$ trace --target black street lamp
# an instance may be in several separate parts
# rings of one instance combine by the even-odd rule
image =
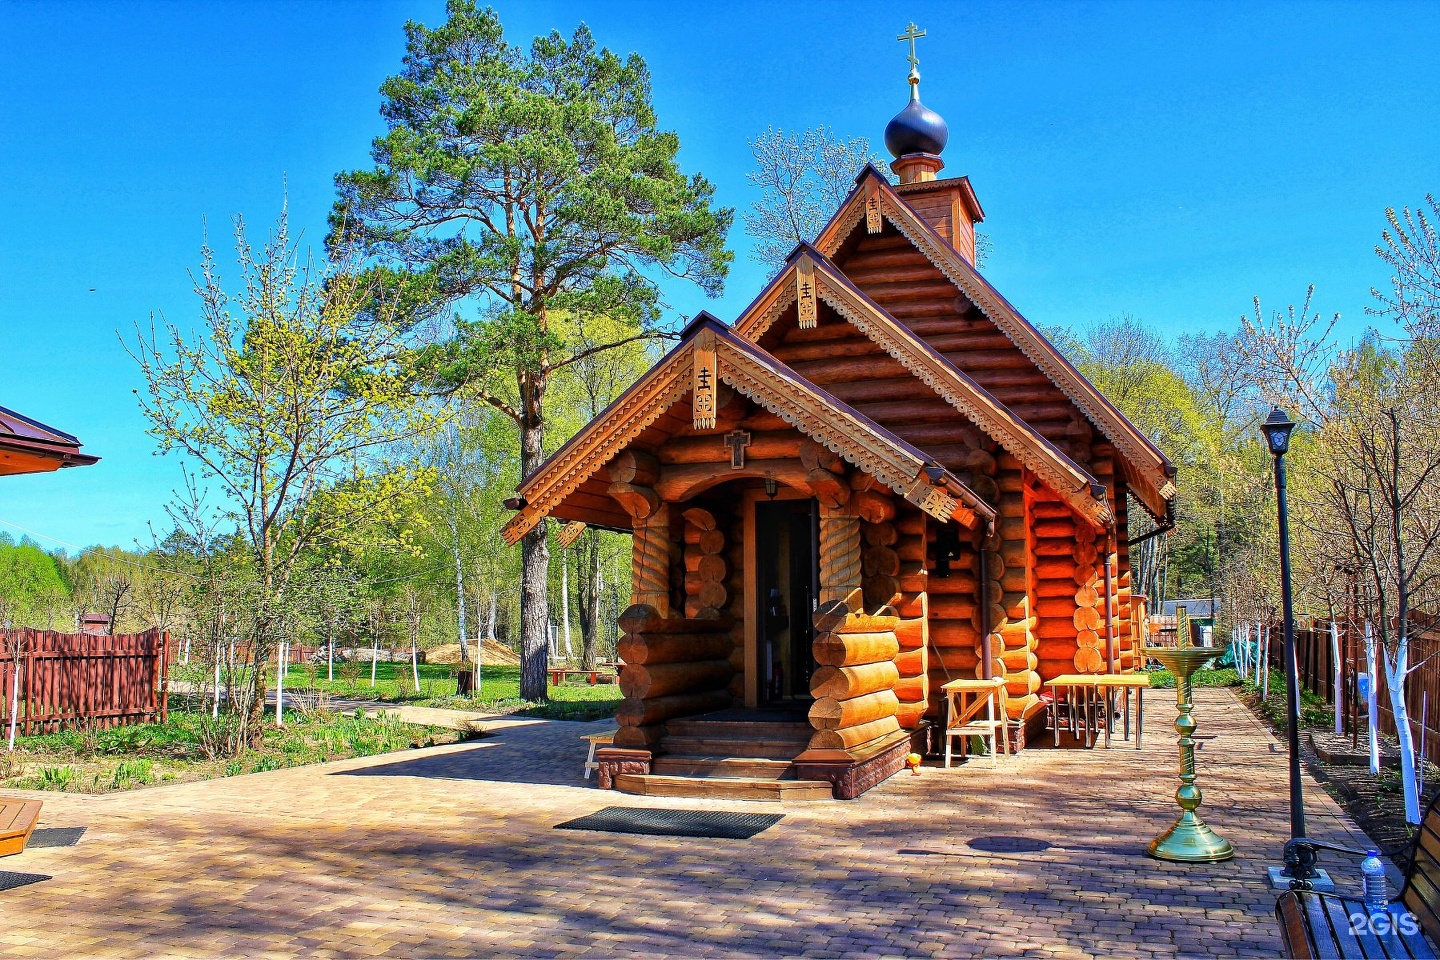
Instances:
[[[1261,426],[1268,448],[1274,459],[1274,473],[1277,504],[1282,600],[1282,623],[1286,680],[1291,840],[1285,847],[1285,866],[1281,875],[1291,881],[1308,881],[1316,875],[1314,866],[1315,852],[1312,847],[1294,842],[1305,838],[1305,819],[1303,805],[1299,737],[1299,696],[1297,663],[1294,635],[1286,479],[1284,456],[1288,451],[1291,432],[1296,425],[1280,407],[1275,407]]]

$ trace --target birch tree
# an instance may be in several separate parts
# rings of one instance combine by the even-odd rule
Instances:
[[[246,688],[245,742],[258,742],[263,718],[265,664],[273,654],[285,617],[295,604],[292,580],[307,551],[328,544],[344,544],[355,530],[389,517],[403,517],[412,499],[424,491],[425,474],[386,462],[384,451],[433,427],[433,416],[413,394],[414,360],[403,337],[407,322],[343,265],[318,266],[302,258],[290,238],[284,213],[262,246],[252,248],[241,220],[236,219],[236,251],[243,282],[233,297],[223,286],[214,252],[206,245],[194,287],[200,302],[201,330],[186,329],[160,318],[137,330],[126,346],[145,379],[139,403],[161,454],[180,454],[215,492],[219,515],[237,530],[256,589],[238,624],[252,657]]]

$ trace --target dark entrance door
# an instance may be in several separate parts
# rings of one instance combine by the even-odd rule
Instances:
[[[813,617],[819,585],[818,548],[818,516],[814,499],[756,502],[755,524],[757,575],[757,630],[761,704],[773,705],[810,699],[809,684],[815,665],[813,658]]]

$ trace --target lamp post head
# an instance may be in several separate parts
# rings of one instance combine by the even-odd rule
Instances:
[[[1261,426],[1261,430],[1265,436],[1269,450],[1274,456],[1279,457],[1288,451],[1290,434],[1296,425],[1283,410],[1276,406]]]

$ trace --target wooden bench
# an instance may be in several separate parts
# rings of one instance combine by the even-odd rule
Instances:
[[[1436,958],[1434,943],[1440,942],[1440,808],[1439,796],[1427,809],[1419,832],[1411,846],[1409,864],[1400,895],[1388,904],[1386,915],[1372,922],[1361,899],[1294,889],[1281,895],[1275,906],[1286,957],[1308,960],[1315,958]],[[1363,858],[1362,851],[1301,839],[1286,844],[1287,863],[1299,858],[1311,864],[1320,850],[1331,850]]]
[[[586,677],[591,685],[602,684],[613,684],[617,682],[616,674],[599,669],[589,670],[566,668],[552,668],[548,671],[550,676],[552,685],[559,686],[567,679],[571,677]]]
[[[42,805],[42,801],[0,797],[0,857],[22,853],[37,823]]]

